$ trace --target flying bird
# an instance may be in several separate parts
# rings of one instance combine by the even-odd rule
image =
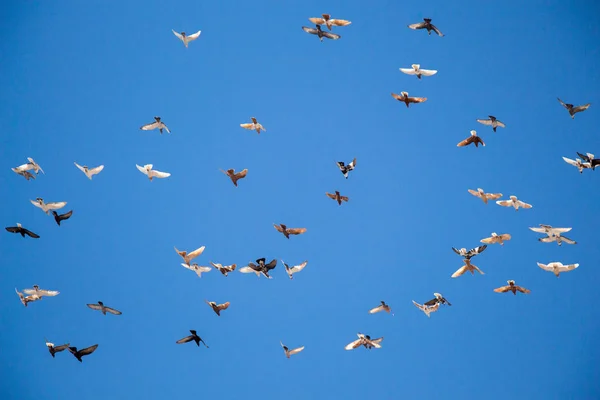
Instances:
[[[277,259],[273,259],[273,260],[267,264],[265,264],[266,258],[261,258],[256,260],[257,265],[251,262],[246,266],[238,270],[243,273],[255,273],[259,278],[261,273],[263,275],[269,279],[273,278],[269,275],[269,271],[275,268],[277,263]]]
[[[226,171],[220,169],[220,171],[227,175],[231,180],[236,187],[238,186],[237,182],[238,180],[246,177],[248,170],[249,169],[244,169],[236,174],[234,169],[229,169]]]
[[[585,154],[585,155],[578,152],[577,153],[582,160],[583,160],[591,165],[591,169],[594,170],[597,165],[600,165],[600,159],[595,159],[595,158],[594,154],[588,153]]]
[[[570,159],[563,156],[563,160],[569,164],[576,167],[579,171],[581,173],[584,171],[582,170],[587,168],[591,169],[593,167],[592,166],[590,162],[582,162],[582,160],[578,158],[575,160]]]
[[[443,37],[444,35],[435,25],[431,24],[432,19],[428,18],[423,18],[424,22],[417,23],[408,25],[409,28],[414,30],[425,29],[427,30],[429,36],[431,34],[432,29],[438,36]]]
[[[451,304],[442,294],[438,293],[434,293],[435,298],[424,303],[425,306],[432,306],[436,304],[442,304],[446,305],[451,306]]]
[[[375,339],[371,339],[370,335],[365,335],[361,333],[357,333],[358,339],[352,342],[345,346],[345,350],[351,350],[355,349],[361,345],[368,349],[377,348],[381,348],[380,342],[384,339],[382,337]]]
[[[519,208],[529,209],[532,208],[532,205],[519,200],[516,196],[512,195],[511,195],[509,200],[500,200],[496,201],[497,204],[501,206],[507,207],[511,207],[512,206],[517,212]]]
[[[150,130],[159,129],[160,134],[162,135],[163,133],[163,129],[167,131],[167,133],[171,133],[167,126],[161,121],[161,117],[157,116],[154,117],[155,121],[156,122],[149,123],[144,125],[139,128],[142,130],[148,131]]]
[[[69,219],[72,215],[73,214],[73,210],[63,214],[59,214],[55,211],[53,209],[52,213],[56,222],[59,226],[61,221]]]
[[[195,33],[191,35],[186,35],[186,33],[184,32],[179,33],[175,31],[172,29],[173,34],[181,40],[184,44],[186,48],[188,48],[188,44],[192,41],[196,39],[200,36],[201,32],[200,30]]]
[[[488,202],[488,200],[495,200],[501,198],[503,194],[501,193],[485,193],[483,189],[479,188],[477,188],[477,190],[468,189],[468,192],[472,194],[474,196],[479,197],[486,205]]]
[[[286,346],[280,341],[280,344],[284,351],[287,358],[289,359],[291,355],[297,354],[306,348],[304,346],[296,348],[291,350]]]
[[[210,264],[220,272],[224,275],[227,276],[229,272],[233,272],[236,268],[236,264],[235,264],[224,266],[223,265],[218,263],[214,263],[211,261],[210,260]]]
[[[530,227],[529,229],[535,232],[540,233],[544,233],[548,235],[549,236],[553,236],[557,234],[565,233],[571,231],[572,229],[571,227],[565,228],[555,228],[549,225],[541,224],[538,225],[541,227]]]
[[[176,344],[180,344],[185,343],[192,341],[194,341],[197,345],[199,348],[199,343],[201,342],[206,346],[204,347],[209,348],[203,340],[202,338],[198,336],[196,330],[190,330],[191,335],[185,337],[176,341]]]
[[[136,164],[137,169],[148,177],[151,182],[154,178],[166,178],[170,176],[171,176],[171,174],[166,172],[163,172],[156,170],[153,169],[153,164],[147,164],[142,167]]]
[[[25,177],[26,180],[35,179],[36,177],[28,171],[24,170],[20,170],[16,168],[11,168],[11,170],[17,174],[22,176]]]
[[[349,201],[349,198],[346,196],[341,196],[339,191],[335,191],[335,194],[333,194],[326,192],[326,195],[330,198],[338,202],[339,205],[343,204],[342,203],[342,201],[347,202]]]
[[[487,244],[485,244],[471,249],[467,251],[466,248],[457,249],[457,248],[452,247],[453,251],[460,256],[465,258],[466,259],[470,259],[475,256],[481,253],[487,248]]]
[[[290,235],[297,235],[305,233],[307,229],[305,228],[289,228],[285,225],[284,224],[276,225],[278,224],[273,224],[275,229],[279,232],[282,233],[288,240],[290,237]]]
[[[390,306],[385,303],[384,301],[380,301],[381,304],[380,305],[369,310],[370,315],[371,314],[374,314],[379,312],[384,311],[388,313],[391,313],[392,316],[394,316],[394,314],[391,310]]]
[[[462,276],[465,272],[469,271],[473,275],[474,275],[474,271],[476,271],[483,275],[485,273],[479,269],[476,265],[471,264],[470,259],[464,259],[465,265],[464,265],[451,275],[452,278],[456,278]]]
[[[27,157],[28,163],[20,165],[21,166],[16,167],[17,170],[22,171],[28,171],[33,169],[37,175],[40,171],[45,174],[45,173],[39,164],[37,164],[31,157]]]
[[[174,248],[177,253],[181,256],[186,264],[189,264],[191,260],[202,254],[205,249],[205,246],[201,246],[201,247],[189,253],[185,251],[179,251],[175,246]]]
[[[20,300],[25,307],[27,307],[27,304],[30,302],[41,300],[41,297],[34,295],[25,296],[15,288],[15,290],[20,299]]]
[[[52,291],[40,289],[38,285],[33,285],[33,289],[24,289],[23,292],[29,295],[40,298],[40,299],[45,296],[48,297],[52,297],[57,295],[61,292],[56,291]]]
[[[64,207],[67,203],[68,202],[55,202],[45,203],[43,199],[41,198],[37,198],[36,201],[30,200],[31,203],[35,206],[42,209],[45,213],[49,215],[49,211],[52,210],[57,210]]]
[[[353,161],[346,165],[343,161],[340,161],[336,162],[337,165],[340,170],[346,179],[348,179],[348,175],[350,171],[351,171],[355,168],[356,164],[356,158],[354,158]]]
[[[420,68],[420,64],[413,64],[412,63],[411,68],[399,68],[399,70],[405,74],[410,75],[416,75],[419,80],[422,76],[426,76],[426,77],[435,75],[438,71],[436,70],[432,70],[422,69]]]
[[[45,343],[49,351],[53,358],[55,358],[55,354],[63,351],[69,347],[70,343],[68,343],[58,346],[56,346],[52,343],[45,340]]]
[[[304,269],[307,264],[308,261],[304,261],[304,262],[298,265],[291,267],[282,260],[281,259],[282,264],[283,264],[288,275],[290,279],[293,279],[293,274],[299,272]]]
[[[87,166],[82,166],[74,162],[75,166],[80,170],[91,180],[92,180],[93,175],[99,174],[104,168],[104,164],[97,167],[91,169]]]
[[[222,304],[218,304],[215,302],[210,302],[206,300],[205,301],[213,310],[219,317],[222,310],[226,310],[229,307],[230,303],[231,302],[226,302]]]
[[[69,352],[71,352],[81,363],[82,361],[82,357],[88,355],[92,354],[97,348],[99,344],[95,344],[95,345],[79,350],[75,347],[68,347]]]
[[[567,109],[572,119],[574,119],[575,114],[586,110],[590,107],[591,103],[586,103],[588,104],[577,106],[572,105],[574,104],[565,104],[561,99],[557,97],[557,98],[561,105]]]
[[[413,304],[419,309],[424,312],[427,317],[430,318],[430,313],[438,311],[440,304],[441,303],[436,302],[435,304],[431,306],[425,305],[420,304],[412,300]]]
[[[563,242],[567,243],[568,244],[577,244],[577,242],[560,234],[556,234],[546,237],[540,238],[538,239],[539,241],[544,243],[548,243],[556,241],[559,246],[561,246]]]
[[[505,128],[505,124],[497,119],[496,117],[489,115],[489,119],[477,119],[476,121],[484,125],[491,126],[492,126],[494,132],[496,132],[497,128],[498,127]]]
[[[329,30],[331,31],[333,25],[334,26],[340,26],[338,27],[346,26],[351,24],[351,21],[340,19],[332,19],[329,14],[322,14],[322,18],[316,17],[312,17],[308,19],[313,23],[318,26],[321,25],[326,25]]]
[[[514,280],[509,280],[507,281],[508,285],[504,286],[494,289],[494,292],[500,293],[504,293],[510,291],[515,295],[516,295],[517,291],[518,291],[525,294],[529,294],[530,290],[517,285],[516,285]]]
[[[490,237],[485,238],[481,240],[480,241],[480,242],[488,244],[498,244],[503,245],[505,240],[506,241],[507,241],[511,239],[511,235],[507,233],[499,235],[494,232],[492,232]]]
[[[303,26],[302,25],[302,29],[306,32],[310,34],[317,35],[322,43],[324,37],[329,39],[336,40],[341,38],[341,36],[337,34],[331,33],[326,31],[322,31],[321,27],[320,25],[316,25],[316,29]]]
[[[211,268],[207,266],[200,266],[196,263],[192,264],[181,263],[182,266],[187,269],[194,271],[197,275],[197,276],[201,278],[201,274],[206,272],[210,272]]]
[[[537,265],[541,268],[547,271],[554,273],[556,277],[559,277],[560,273],[571,271],[579,267],[579,263],[564,265],[560,262],[551,262],[547,264],[544,264],[537,262]]]
[[[40,236],[33,232],[27,229],[22,227],[21,223],[17,223],[17,226],[13,227],[5,227],[6,231],[13,233],[17,233],[24,237],[27,235],[33,238],[40,238]]]
[[[409,108],[411,102],[412,103],[421,103],[427,101],[427,98],[423,97],[409,97],[408,92],[404,91],[402,91],[400,95],[393,93],[394,92],[391,93],[392,97],[401,102],[405,103],[407,108]]]
[[[255,130],[259,135],[261,131],[261,130],[265,132],[267,131],[257,120],[255,117],[251,117],[252,123],[246,123],[240,124],[241,127],[245,129],[251,130]]]
[[[478,136],[477,137],[477,133],[474,129],[470,131],[470,136],[457,144],[457,147],[462,147],[467,146],[473,143],[474,143],[476,148],[480,144],[485,147],[485,144],[482,139]]]
[[[123,313],[119,311],[110,307],[105,306],[103,302],[99,301],[98,302],[97,304],[87,304],[87,305],[90,309],[95,310],[101,311],[104,316],[107,312],[116,315],[120,315]]]

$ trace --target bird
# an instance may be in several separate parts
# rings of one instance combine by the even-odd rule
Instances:
[[[137,169],[148,177],[151,182],[154,178],[166,178],[170,176],[171,176],[171,174],[166,172],[163,172],[156,170],[153,169],[153,164],[147,164],[142,167],[136,164]]]
[[[285,225],[284,224],[276,225],[278,224],[273,224],[275,229],[279,232],[282,233],[288,240],[290,237],[290,235],[297,235],[305,233],[307,229],[305,228],[289,228]]]
[[[291,267],[282,260],[281,259],[282,264],[283,264],[288,275],[290,279],[293,279],[293,274],[299,272],[305,268],[307,264],[308,261],[304,261],[304,262],[298,265]]]
[[[39,300],[41,300],[41,297],[34,295],[25,296],[15,288],[15,290],[20,299],[20,300],[25,307],[27,307],[27,305],[29,302],[33,302]]]
[[[557,98],[561,105],[567,109],[572,119],[574,119],[575,114],[586,110],[590,107],[591,103],[586,103],[588,104],[577,106],[572,105],[574,104],[565,104],[561,99],[557,97]]]
[[[351,21],[340,19],[332,19],[329,14],[322,14],[322,18],[316,17],[312,17],[308,19],[313,23],[318,26],[321,25],[325,25],[331,32],[332,26],[340,26],[338,27],[346,26],[351,24]]]
[[[24,238],[26,234],[32,238],[39,238],[41,237],[37,234],[27,229],[22,227],[21,223],[17,223],[17,226],[11,227],[5,227],[6,231],[13,233],[17,233],[21,235]]]
[[[438,34],[438,36],[443,37],[444,35],[435,25],[431,24],[432,19],[428,18],[423,18],[424,22],[417,23],[408,25],[408,28],[415,30],[423,29],[427,29],[428,35],[432,35],[431,34],[432,29],[434,32]]]
[[[188,253],[189,252],[183,251],[179,251],[175,246],[174,248],[177,253],[182,257],[185,263],[189,265],[190,261],[203,253],[205,249],[205,246],[201,246],[195,250]]]
[[[198,336],[196,330],[190,330],[191,335],[185,337],[176,341],[176,344],[180,344],[185,343],[192,341],[194,341],[197,345],[199,348],[199,343],[201,342],[206,346],[204,347],[209,348],[203,340],[202,338]]]
[[[577,152],[577,153],[581,159],[585,161],[591,165],[591,169],[594,170],[597,165],[600,165],[600,159],[595,159],[595,158],[594,154],[588,153],[584,154]]]
[[[67,203],[68,202],[53,202],[45,203],[43,199],[41,198],[37,198],[36,201],[30,200],[31,203],[35,206],[42,209],[47,215],[49,215],[49,211],[52,210],[57,210],[64,207]]]
[[[41,298],[45,296],[50,297],[56,296],[57,295],[61,293],[57,291],[52,291],[48,290],[40,289],[38,285],[33,285],[33,289],[24,289],[23,292],[29,295],[30,295]]]
[[[322,30],[320,25],[316,25],[316,29],[303,26],[302,25],[302,29],[306,32],[310,34],[317,35],[319,38],[322,43],[324,37],[329,39],[336,40],[341,38],[341,36],[340,35],[329,32],[323,31]]]
[[[233,272],[236,268],[236,264],[235,264],[224,266],[223,265],[218,263],[214,263],[211,261],[210,260],[210,264],[220,272],[224,275],[227,276],[229,272]]]
[[[205,301],[213,310],[219,317],[220,315],[220,311],[225,310],[229,307],[230,303],[231,302],[226,302],[222,304],[218,304],[215,302],[210,302],[206,300]]]
[[[420,304],[412,300],[412,301],[415,306],[426,314],[429,319],[430,317],[430,313],[438,311],[440,305],[441,304],[436,302],[434,305],[430,306]]]
[[[304,346],[296,348],[291,350],[280,341],[280,344],[284,351],[287,358],[289,359],[291,355],[297,354],[306,348]]]
[[[575,159],[577,160],[573,160],[569,158],[562,156],[563,160],[569,164],[578,168],[579,172],[583,174],[583,169],[589,168],[591,170],[592,166],[590,162],[582,162],[582,160],[578,158]]]
[[[25,170],[20,170],[16,168],[11,168],[11,170],[19,175],[23,176],[27,180],[34,179],[35,181],[36,176],[30,173],[29,171]]]
[[[352,342],[345,346],[345,350],[352,350],[358,347],[363,346],[368,349],[377,348],[381,348],[380,344],[384,337],[382,337],[375,339],[371,339],[369,335],[365,335],[361,333],[357,333],[358,339]]]
[[[476,121],[484,125],[492,126],[494,132],[496,132],[498,126],[499,127],[504,128],[506,127],[504,123],[498,120],[496,117],[489,115],[489,119],[476,119]]]
[[[559,246],[561,246],[563,242],[567,243],[568,244],[577,244],[577,242],[560,234],[557,234],[553,235],[537,239],[539,240],[539,241],[544,243],[548,243],[556,241]]]
[[[485,273],[479,269],[476,265],[471,264],[470,259],[464,259],[465,265],[464,265],[451,275],[452,278],[456,278],[463,275],[465,272],[469,271],[473,275],[474,275],[474,271],[478,271],[479,273],[483,275]]]
[[[265,264],[266,258],[261,258],[256,260],[257,265],[251,262],[246,266],[238,270],[243,273],[255,273],[259,278],[261,274],[269,279],[273,278],[269,275],[269,271],[275,268],[277,263],[277,259],[273,259],[273,260],[267,264]]]
[[[92,180],[93,175],[99,174],[104,168],[104,164],[97,167],[90,169],[86,166],[82,166],[74,162],[75,166],[80,170],[91,180]]]
[[[241,127],[245,129],[251,130],[255,130],[259,135],[261,131],[261,130],[265,132],[267,131],[257,120],[255,117],[251,117],[252,123],[244,123],[240,124]]]
[[[59,346],[55,346],[53,343],[49,342],[45,339],[45,343],[49,351],[53,358],[55,358],[55,354],[59,352],[61,352],[68,348],[70,346],[70,342]]]
[[[476,148],[480,144],[485,147],[485,144],[482,139],[478,136],[477,137],[477,133],[474,129],[470,131],[470,136],[457,144],[457,147],[462,147],[467,146],[473,143],[474,143]]]
[[[538,225],[541,227],[530,227],[529,229],[535,232],[548,234],[546,235],[551,236],[553,236],[557,234],[565,233],[571,231],[572,229],[571,227],[565,228],[555,228],[549,225],[541,224]]]
[[[44,175],[45,173],[39,164],[37,164],[31,157],[27,157],[28,163],[20,165],[21,166],[16,167],[17,170],[22,171],[27,171],[33,169],[36,174],[37,174],[41,171]]]
[[[201,279],[201,274],[206,272],[210,272],[212,270],[210,267],[204,266],[200,266],[196,263],[192,264],[181,263],[181,265],[185,268],[194,271]]]
[[[560,262],[551,262],[547,264],[544,264],[537,262],[537,264],[540,268],[550,272],[554,273],[556,277],[559,277],[560,273],[571,271],[579,267],[579,263],[564,265]]]
[[[150,130],[159,129],[160,134],[162,135],[163,133],[163,129],[167,131],[167,133],[171,133],[167,126],[161,121],[161,117],[157,116],[154,117],[155,121],[154,122],[146,124],[140,127],[141,130],[149,131]]]
[[[73,210],[63,214],[59,214],[55,211],[53,209],[52,213],[56,222],[59,226],[61,221],[69,219],[72,215],[73,214]]]
[[[348,179],[348,175],[350,171],[354,170],[354,169],[356,165],[356,158],[354,158],[353,161],[346,165],[343,161],[340,161],[336,162],[337,165],[340,170],[346,179]]]
[[[87,304],[87,305],[90,309],[95,310],[101,311],[104,316],[107,312],[116,315],[121,315],[122,313],[123,312],[117,310],[110,307],[105,306],[103,302],[99,300],[97,304]]]
[[[408,92],[404,91],[402,91],[400,95],[393,93],[394,92],[391,93],[392,97],[401,102],[405,103],[407,108],[409,108],[410,103],[422,103],[428,100],[424,97],[409,97]]]
[[[371,314],[374,314],[379,312],[384,311],[388,313],[391,313],[392,316],[394,316],[394,314],[391,310],[390,306],[385,303],[384,301],[380,301],[381,304],[380,305],[369,310],[370,315]]]
[[[200,30],[195,33],[191,35],[186,35],[186,33],[184,32],[179,33],[175,31],[172,29],[173,34],[181,40],[184,44],[186,48],[188,48],[188,44],[192,41],[196,39],[200,36],[201,32]]]
[[[506,207],[511,207],[511,206],[517,211],[521,208],[528,209],[532,208],[532,205],[524,202],[520,200],[515,196],[511,195],[509,200],[500,200],[496,201],[496,204]]]
[[[457,249],[457,248],[452,247],[453,251],[460,256],[470,260],[473,257],[481,253],[487,248],[487,244],[485,244],[471,249],[467,251],[466,248]]]
[[[436,70],[432,70],[422,69],[420,68],[420,64],[413,64],[412,63],[411,68],[399,68],[399,70],[405,74],[410,75],[416,75],[419,80],[422,76],[426,76],[426,77],[435,75],[438,71]]]
[[[451,306],[451,304],[442,294],[438,293],[434,293],[435,298],[424,303],[425,306],[432,306],[436,304],[436,303]]]
[[[234,169],[229,169],[226,171],[220,169],[220,171],[227,175],[231,180],[236,187],[238,186],[237,182],[238,180],[246,177],[248,170],[249,169],[244,169],[236,174]]]
[[[488,244],[497,244],[503,245],[505,240],[506,241],[507,241],[511,239],[511,235],[507,233],[499,235],[494,232],[492,232],[490,237],[485,238],[480,240],[480,242]]]
[[[477,190],[468,189],[468,192],[477,197],[479,197],[486,205],[488,202],[488,200],[495,200],[500,198],[504,195],[501,193],[485,193],[483,189],[479,188],[477,188]]]
[[[346,196],[341,196],[339,191],[335,191],[335,194],[333,194],[326,192],[326,195],[330,198],[338,202],[339,205],[343,204],[342,203],[342,201],[347,202],[349,201],[349,198]]]
[[[99,344],[95,344],[95,345],[79,350],[75,347],[68,347],[69,352],[71,352],[81,363],[82,361],[82,357],[91,354],[97,349],[98,345]]]
[[[525,294],[529,294],[530,290],[517,285],[516,285],[514,280],[509,280],[507,281],[508,285],[504,286],[494,289],[494,292],[500,293],[504,293],[510,291],[515,295],[516,295],[517,291],[518,291]]]

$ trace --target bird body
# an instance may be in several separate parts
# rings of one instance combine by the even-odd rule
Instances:
[[[424,22],[417,23],[408,25],[409,28],[414,30],[425,29],[427,30],[429,36],[430,34],[431,36],[431,31],[434,31],[438,36],[443,37],[444,35],[436,26],[431,23],[432,19],[428,18],[424,18],[423,20]]]
[[[572,105],[574,104],[566,104],[559,98],[557,98],[560,103],[563,107],[567,109],[572,119],[574,119],[576,113],[578,113],[586,110],[590,107],[591,103],[586,103],[588,104],[577,106]]]
[[[281,259],[282,264],[283,264],[288,275],[290,279],[293,279],[293,274],[299,272],[304,269],[307,264],[308,261],[304,261],[304,262],[298,265],[296,265],[290,268],[288,264],[287,264],[282,260]]]
[[[297,354],[306,348],[304,346],[296,348],[291,350],[280,341],[280,344],[284,351],[287,358],[289,359],[291,355]]]
[[[236,187],[238,186],[237,182],[238,180],[246,177],[248,170],[249,169],[244,169],[236,174],[234,169],[229,169],[226,171],[220,169],[220,171],[227,175],[231,180]]]
[[[229,307],[230,303],[231,302],[227,302],[220,304],[215,303],[217,302],[210,302],[206,300],[205,301],[213,310],[219,317],[222,310],[226,310]]]

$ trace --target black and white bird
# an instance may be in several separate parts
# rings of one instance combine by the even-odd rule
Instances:
[[[59,214],[55,211],[53,209],[52,213],[57,224],[60,226],[61,221],[67,220],[68,219],[72,216],[73,212],[73,210],[63,214]]]
[[[375,339],[371,339],[370,335],[365,335],[361,333],[357,333],[358,339],[352,342],[345,346],[345,350],[352,350],[357,348],[361,346],[361,345],[368,349],[377,348],[377,349],[381,348],[380,342],[384,339],[382,337]]]
[[[306,348],[304,346],[296,348],[291,350],[280,341],[280,344],[284,351],[287,358],[289,359],[291,355],[297,354]]]
[[[354,170],[354,169],[356,165],[356,158],[354,158],[352,162],[351,162],[346,165],[343,161],[339,161],[337,162],[336,163],[338,167],[346,179],[348,179],[348,175],[350,171]]]
[[[163,132],[163,129],[167,131],[167,133],[171,133],[167,126],[161,121],[161,117],[157,116],[154,117],[155,121],[156,122],[149,123],[144,125],[139,128],[142,130],[148,131],[150,130],[159,129],[160,134],[164,133]]]
[[[419,309],[424,312],[427,317],[430,318],[430,314],[439,310],[440,303],[438,302],[431,306],[420,304],[412,300],[413,304]]]
[[[586,103],[588,104],[577,106],[572,105],[574,104],[566,104],[559,98],[557,98],[561,105],[567,109],[572,119],[574,119],[575,114],[586,110],[590,107],[591,103]]]
[[[574,160],[563,156],[563,160],[569,164],[577,168],[581,174],[583,173],[583,169],[592,169],[592,166],[590,162],[582,162],[582,160],[578,158]]]
[[[24,170],[20,170],[16,168],[11,168],[12,171],[19,175],[23,176],[26,180],[34,179],[37,177],[29,172],[30,171]]]
[[[176,341],[176,344],[181,344],[193,341],[197,344],[198,348],[201,341],[207,349],[208,347],[201,337],[198,336],[196,330],[190,330],[191,335],[185,337]]]
[[[471,249],[467,251],[466,248],[457,249],[457,248],[452,247],[453,251],[460,256],[470,260],[473,257],[481,253],[487,248],[487,244],[485,244]]]
[[[213,263],[211,260],[210,263],[211,265],[225,276],[227,277],[229,272],[233,272],[236,268],[236,264],[227,265],[223,266],[222,264],[218,263]]]
[[[91,180],[94,175],[98,174],[104,169],[104,165],[100,165],[94,168],[90,168],[86,165],[82,166],[75,162],[74,161],[75,166],[81,171]]]
[[[596,166],[600,165],[600,159],[595,159],[595,158],[594,154],[588,153],[584,154],[577,152],[578,156],[583,160],[591,165],[591,169],[594,170]]]
[[[370,315],[371,314],[374,314],[379,312],[384,311],[388,313],[391,313],[392,316],[394,316],[394,314],[391,310],[390,306],[385,303],[385,301],[380,301],[381,304],[380,305],[369,310]]]
[[[425,29],[427,30],[429,36],[431,34],[432,29],[438,36],[443,37],[444,35],[436,26],[431,23],[432,19],[428,18],[423,18],[424,22],[417,23],[408,25],[409,28],[414,30]]]
[[[105,306],[102,301],[98,301],[98,303],[96,304],[87,304],[87,305],[90,309],[95,310],[101,311],[104,316],[107,312],[116,315],[121,315],[122,313],[123,312],[117,310],[110,307]]]
[[[306,32],[310,34],[317,35],[319,38],[322,43],[324,37],[329,39],[336,40],[341,38],[341,36],[337,34],[325,31],[322,30],[320,25],[316,25],[316,28],[311,28],[303,26],[302,25],[302,29]]]
[[[492,126],[494,132],[496,132],[497,128],[498,127],[505,128],[505,124],[497,119],[496,117],[489,115],[489,119],[476,119],[476,121],[484,125],[491,126]]]
[[[282,264],[283,264],[288,275],[290,279],[293,279],[293,274],[294,274],[301,271],[302,270],[306,267],[308,261],[304,261],[303,263],[291,267],[282,260],[281,259]]]
[[[37,198],[36,201],[30,200],[31,203],[35,206],[41,209],[48,215],[50,210],[57,210],[62,208],[68,203],[66,202],[53,202],[45,203],[43,199],[41,198]]]
[[[45,343],[49,351],[53,358],[55,358],[55,354],[59,352],[61,352],[68,348],[71,345],[68,343],[58,346],[56,346],[52,343],[45,340]]]
[[[438,293],[434,293],[435,298],[424,303],[425,306],[432,306],[436,304],[437,303],[445,305],[451,306],[451,304],[442,294]]]
[[[200,36],[201,32],[200,30],[193,34],[189,35],[188,35],[184,32],[178,33],[180,32],[177,32],[172,29],[173,34],[183,42],[186,48],[188,48],[188,44],[192,41],[197,39]]]
[[[33,232],[27,229],[22,227],[21,223],[17,223],[17,226],[11,227],[5,227],[6,231],[13,233],[17,233],[24,237],[27,235],[33,238],[40,238],[40,236]]]
[[[95,345],[79,350],[75,347],[68,347],[69,352],[71,352],[81,363],[82,361],[82,357],[88,355],[92,354],[97,348],[99,344],[95,344]]]
[[[277,263],[276,259],[271,260],[268,264],[265,263],[266,259],[265,258],[261,258],[256,260],[257,265],[251,262],[246,266],[238,270],[243,273],[255,273],[259,278],[261,274],[269,279],[273,278],[269,275],[269,271],[275,268]]]

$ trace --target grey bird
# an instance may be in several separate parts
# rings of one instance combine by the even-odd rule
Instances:
[[[123,313],[119,311],[110,307],[105,306],[102,301],[98,301],[98,303],[96,304],[87,304],[87,305],[90,309],[95,310],[101,311],[104,316],[107,312],[116,315],[120,315]]]
[[[61,352],[68,348],[70,344],[68,343],[64,344],[60,346],[56,346],[52,343],[47,341],[45,338],[45,342],[48,349],[53,358],[54,358],[56,353]]]
[[[322,43],[324,37],[329,39],[336,40],[341,38],[341,36],[340,35],[325,31],[322,30],[320,25],[316,25],[316,29],[314,28],[310,28],[303,26],[302,25],[302,29],[306,32],[310,34],[317,35],[319,38]]]
[[[574,104],[565,104],[561,99],[557,97],[557,98],[561,105],[567,109],[572,119],[574,119],[574,117],[576,113],[584,111],[588,109],[591,104],[592,103],[586,103],[588,104],[577,106],[572,105]]]
[[[489,119],[477,119],[476,121],[484,125],[492,126],[494,132],[496,132],[497,127],[505,128],[505,124],[497,119],[496,117],[489,115]]]
[[[438,36],[443,37],[444,35],[435,25],[431,24],[432,19],[428,18],[423,18],[424,22],[408,25],[409,28],[414,30],[425,29],[427,30],[429,36],[431,34],[432,29],[434,32],[438,34]]]

